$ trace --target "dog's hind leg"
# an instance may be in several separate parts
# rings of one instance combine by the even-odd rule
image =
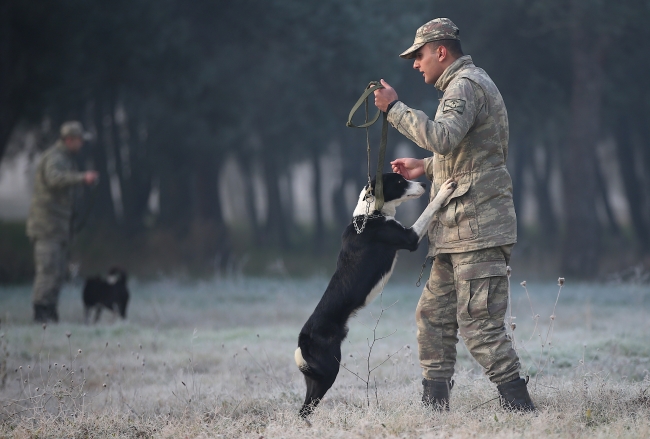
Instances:
[[[114,302],[111,309],[113,317],[112,321],[114,322],[118,319],[120,315],[119,308],[118,304]]]
[[[320,403],[320,398],[314,398],[310,395],[317,394],[316,388],[318,385],[317,381],[305,375],[305,379],[307,387],[307,393],[306,398],[300,410],[299,415],[304,418],[305,418],[312,414],[316,407]]]
[[[299,412],[300,416],[304,418],[312,414],[314,410],[326,393],[332,386],[337,375],[326,377],[313,378],[305,375],[305,379],[307,387],[306,398]]]
[[[305,363],[299,364],[301,371],[305,377],[306,387],[306,396],[302,407],[300,410],[300,416],[304,417],[309,416],[334,383],[339,371],[340,348],[334,347],[334,352],[327,350],[324,352],[318,350],[316,358],[310,355],[307,360],[300,358]],[[296,355],[296,360],[298,364],[298,355]]]
[[[95,323],[96,324],[99,320],[102,309],[102,305],[96,305],[95,310],[95,314],[93,323]]]

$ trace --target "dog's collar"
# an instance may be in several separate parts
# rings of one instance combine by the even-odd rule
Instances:
[[[382,218],[386,216],[380,211],[376,210],[374,210],[371,214],[367,215],[362,215],[354,216],[352,220],[354,222],[359,221],[357,220],[362,220],[365,218],[369,219]]]
[[[371,219],[385,217],[380,211],[374,210],[371,214],[363,215],[353,216],[352,223],[355,229],[357,234],[361,234],[365,228],[368,220]],[[361,219],[361,224],[359,227],[357,220]]]

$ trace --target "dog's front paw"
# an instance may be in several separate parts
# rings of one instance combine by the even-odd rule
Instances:
[[[442,186],[436,196],[435,201],[439,202],[441,206],[443,202],[448,199],[457,187],[457,183],[452,179],[448,179]]]

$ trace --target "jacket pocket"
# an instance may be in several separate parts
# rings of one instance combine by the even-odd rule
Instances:
[[[473,239],[478,236],[478,222],[475,204],[471,191],[459,197],[451,199],[446,208],[442,210],[439,217],[443,227],[439,235],[437,244],[444,244],[453,242]]]

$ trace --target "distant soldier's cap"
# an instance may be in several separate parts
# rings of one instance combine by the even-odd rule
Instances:
[[[399,56],[405,59],[410,59],[415,57],[415,52],[427,43],[430,42],[440,40],[460,40],[459,36],[459,29],[449,18],[437,18],[428,22],[419,28],[416,32],[415,39],[413,45],[403,52]]]
[[[77,121],[69,121],[62,124],[60,130],[60,134],[61,138],[72,137],[79,137],[85,140],[90,140],[92,137],[91,133],[85,132],[81,123]]]

